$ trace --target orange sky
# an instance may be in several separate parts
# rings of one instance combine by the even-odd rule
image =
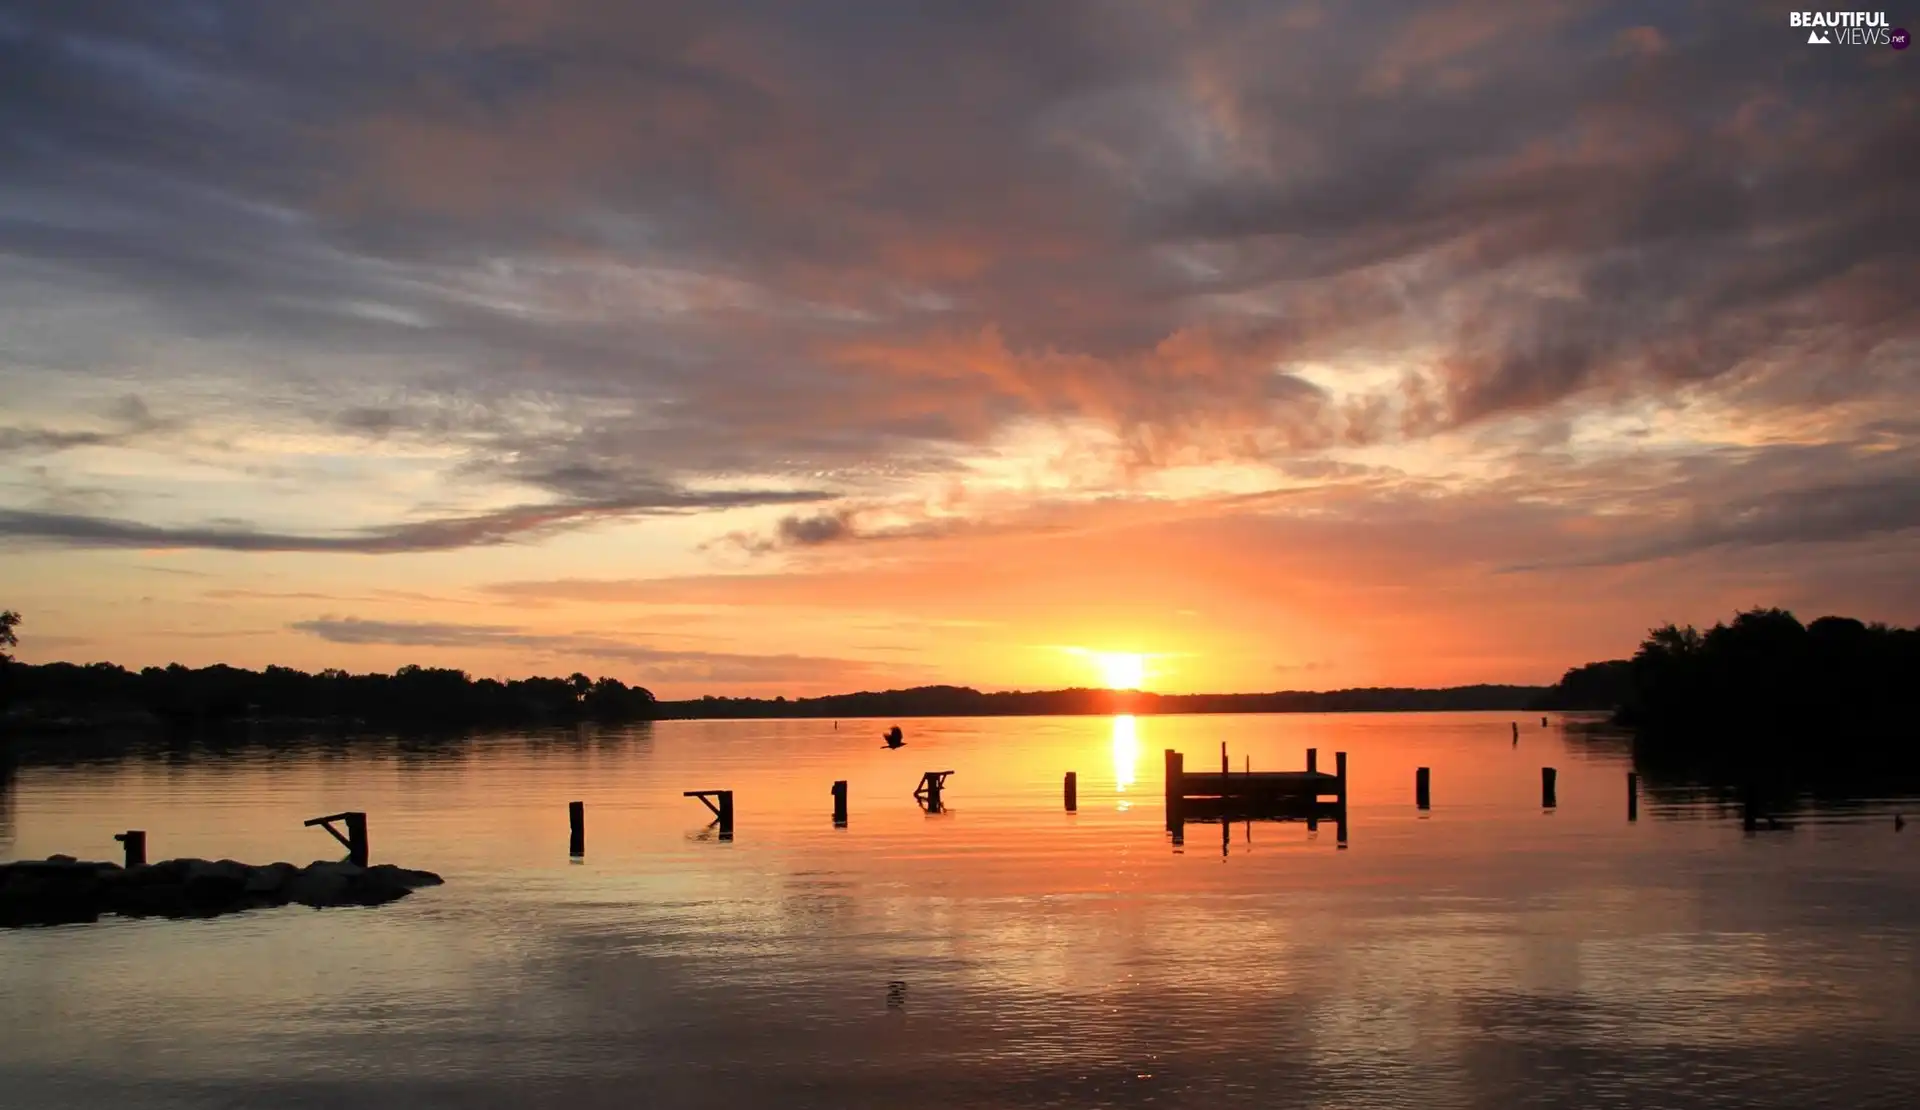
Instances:
[[[1768,12],[1651,24],[1601,5],[1385,7],[1364,35],[1322,5],[1054,7],[928,23],[762,9],[498,2],[404,20],[343,5],[320,22],[272,12],[245,33],[143,15],[36,8],[0,50],[35,63],[5,126],[18,155],[0,195],[0,604],[24,612],[22,658],[388,669],[412,661],[490,674],[609,673],[667,695],[813,693],[935,682],[1032,688],[1105,682],[1102,653],[1141,654],[1149,689],[1187,691],[1551,681],[1569,665],[1628,653],[1650,624],[1714,621],[1755,603],[1909,623],[1920,620],[1919,263],[1910,228],[1920,96],[1893,53],[1809,52]],[[324,59],[363,58],[351,79]]]

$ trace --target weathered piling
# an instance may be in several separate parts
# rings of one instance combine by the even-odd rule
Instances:
[[[1541,727],[1548,727],[1548,717],[1542,715],[1541,722]]]
[[[129,869],[146,865],[146,833],[142,830],[129,830],[114,835],[114,839],[122,843],[124,850],[124,867]]]
[[[569,854],[573,857],[580,857],[584,855],[584,802],[576,800],[569,803],[569,819],[570,829]]]
[[[363,868],[367,866],[370,850],[366,813],[358,811],[348,811],[315,818],[303,822],[306,827],[319,826],[349,850],[349,862]],[[332,825],[336,821],[344,822],[346,830],[345,836]]]
[[[833,813],[833,822],[836,827],[845,827],[848,822],[848,784],[846,780],[836,780],[833,784],[831,790],[834,804]]]
[[[1317,773],[1317,748],[1310,747],[1306,749],[1306,770],[1311,773]]]
[[[1063,786],[1064,796],[1064,807],[1066,812],[1077,812],[1077,772],[1069,771],[1065,773]]]
[[[1335,758],[1338,799],[1336,814],[1336,839],[1339,846],[1345,846],[1348,840],[1348,778],[1347,755],[1344,751],[1336,751]]]
[[[1637,821],[1637,773],[1629,771],[1626,775],[1627,789],[1627,820],[1632,821]]]
[[[1557,772],[1555,768],[1549,767],[1543,767],[1541,772],[1542,790],[1542,808],[1553,808],[1557,807],[1556,786]]]
[[[1419,767],[1416,772],[1416,779],[1415,788],[1417,808],[1421,810],[1430,810],[1430,769],[1426,767]]]
[[[710,789],[683,792],[683,796],[698,798],[714,815],[715,820],[711,824],[717,825],[720,837],[727,840],[732,839],[734,818],[733,790]]]
[[[1184,755],[1173,749],[1165,749],[1166,822],[1168,830],[1177,830],[1183,823],[1184,817],[1182,809],[1184,766]]]

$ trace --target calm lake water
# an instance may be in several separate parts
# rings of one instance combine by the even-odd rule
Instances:
[[[374,859],[442,872],[448,884],[378,909],[263,911],[206,921],[130,921],[0,932],[0,1104],[12,1110],[77,1106],[628,1107],[1920,1107],[1920,830],[1893,832],[1891,803],[1796,815],[1792,830],[1745,834],[1734,809],[1645,791],[1637,823],[1627,823],[1623,751],[1528,717],[1515,746],[1504,714],[909,720],[904,750],[880,750],[881,722],[679,722],[575,734],[157,754],[55,767],[23,760],[0,790],[0,858],[119,858],[113,831],[147,829],[151,855],[305,861],[341,854],[302,819],[348,808],[368,811]],[[1163,830],[1161,751],[1182,749],[1190,769],[1214,768],[1224,739],[1236,768],[1299,769],[1305,746],[1351,753],[1350,845],[1294,822],[1191,826],[1178,849]],[[720,843],[687,788],[733,788],[737,836]],[[945,814],[922,814],[910,794],[924,769],[952,770]],[[587,854],[569,863],[566,809],[587,803]],[[851,781],[850,827],[832,827],[830,782]],[[1433,768],[1433,811],[1413,808],[1414,768]],[[1558,809],[1540,808],[1541,766],[1559,768]],[[1061,778],[1079,772],[1079,813],[1062,813]]]

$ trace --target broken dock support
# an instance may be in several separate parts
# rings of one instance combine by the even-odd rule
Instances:
[[[142,830],[129,830],[114,835],[114,839],[122,843],[124,850],[125,868],[130,869],[146,865],[146,833]]]
[[[724,840],[731,840],[733,835],[734,802],[732,790],[710,789],[704,790],[683,791],[683,797],[697,797],[714,815],[714,820],[709,826],[717,825],[720,838]]]
[[[838,828],[846,828],[848,821],[848,784],[846,780],[837,780],[832,785],[831,792],[834,802],[833,814],[832,818],[834,826]]]
[[[955,772],[947,769],[946,771],[926,771],[914,792],[914,797],[930,813],[937,813],[943,811],[942,793],[946,779]]]
[[[1077,773],[1069,770],[1065,775],[1063,787],[1064,795],[1064,807],[1066,812],[1077,812]]]
[[[319,826],[349,850],[349,862],[361,867],[367,867],[370,853],[366,813],[357,811],[348,811],[315,818],[303,822],[306,827]],[[347,830],[345,836],[332,824],[337,821],[342,822]]]
[[[584,802],[576,800],[569,803],[569,823],[570,827],[569,854],[572,858],[584,857]]]

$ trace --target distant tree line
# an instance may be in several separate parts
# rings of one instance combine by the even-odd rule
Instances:
[[[26,665],[14,663],[7,668],[8,716],[16,726],[30,727],[66,719],[97,720],[145,715],[169,725],[189,725],[246,719],[336,721],[417,726],[445,726],[651,719],[658,705],[651,691],[610,678],[591,679],[578,672],[567,678],[473,679],[461,670],[404,666],[392,674],[353,674],[332,668],[315,674],[276,665],[259,672],[222,665],[194,669],[177,664],[134,671],[110,663]]]
[[[662,718],[821,718],[1068,715],[1493,710],[1515,710],[1530,707],[1546,690],[1536,686],[1481,685],[1440,689],[1366,688],[1324,692],[1287,692],[1236,694],[1174,694],[1081,688],[1046,691],[983,692],[973,688],[941,685],[880,692],[864,692],[789,700],[715,697],[660,703]]]
[[[1920,770],[1920,630],[1869,624],[1849,617],[1825,616],[1804,625],[1791,613],[1779,608],[1756,608],[1705,631],[1668,624],[1652,630],[1631,659],[1592,664],[1569,671],[1542,701],[1613,710],[1615,721],[1636,730],[1636,751],[1647,758],[1716,761],[1766,759],[1823,763],[1840,770]]]

